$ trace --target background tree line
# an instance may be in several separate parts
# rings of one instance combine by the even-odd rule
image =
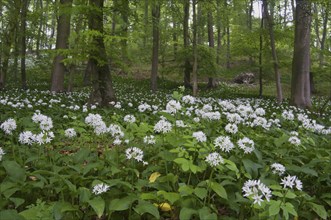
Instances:
[[[6,82],[21,82],[22,88],[26,89],[30,71],[29,66],[31,62],[38,63],[51,85],[50,90],[56,92],[71,91],[75,77],[81,78],[84,84],[92,86],[90,102],[98,102],[105,105],[116,98],[112,84],[110,72],[128,75],[146,75],[150,77],[151,91],[156,92],[158,88],[158,79],[169,78],[182,81],[186,88],[191,88],[194,95],[198,95],[198,82],[204,80],[208,81],[208,87],[212,88],[216,86],[216,79],[223,79],[243,71],[255,73],[259,78],[261,97],[263,82],[274,82],[277,89],[275,95],[280,103],[283,99],[282,82],[292,79],[291,94],[291,102],[300,107],[309,107],[313,76],[315,82],[327,82],[330,78],[331,53],[330,0],[261,0],[215,0],[211,1],[195,0],[83,0],[0,0],[0,88],[5,88]]]

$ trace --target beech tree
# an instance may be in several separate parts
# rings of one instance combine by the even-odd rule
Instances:
[[[89,20],[89,30],[94,33],[92,41],[90,46],[89,59],[90,65],[89,67],[91,72],[92,78],[92,91],[90,96],[89,103],[98,103],[102,106],[109,106],[111,101],[115,101],[116,99],[115,93],[113,88],[111,75],[104,43],[103,38],[104,31],[103,30],[103,18],[104,0],[89,0],[90,9]]]
[[[158,65],[159,43],[160,41],[159,37],[160,33],[159,29],[160,11],[160,3],[157,1],[153,1],[152,8],[153,31],[153,40],[152,59],[151,78],[151,88],[153,92],[156,92],[157,88],[157,83]]]
[[[310,42],[311,20],[311,4],[309,0],[296,0],[295,23],[295,30],[294,49],[292,65],[292,70],[291,93],[291,103],[296,106],[300,108],[311,108],[310,80],[309,76],[310,68]]]
[[[64,57],[62,49],[63,50],[68,49],[68,41],[70,33],[70,19],[71,15],[68,10],[69,9],[71,8],[72,2],[74,0],[60,0],[60,14],[57,25],[56,49],[57,51],[58,49],[58,55],[56,55],[54,59],[52,72],[51,79],[51,89],[49,90],[56,92],[63,92],[64,90],[64,84],[65,66],[63,62]]]

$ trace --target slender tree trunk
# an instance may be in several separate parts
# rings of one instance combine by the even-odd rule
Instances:
[[[220,0],[217,0],[217,16],[216,14],[217,18],[216,20],[217,36],[217,56],[216,60],[217,64],[220,64],[220,60],[221,44],[221,37],[222,39],[221,32],[221,16],[220,7],[221,3],[220,5]]]
[[[26,56],[26,24],[27,14],[29,2],[28,0],[23,0],[22,2],[21,21],[21,55],[21,79],[22,87],[23,89],[27,89],[26,68],[26,62],[25,64]]]
[[[264,20],[265,14],[264,16],[264,11],[262,8],[262,12],[263,16],[261,18],[260,26],[259,43],[259,97],[262,98],[263,92],[263,84],[262,80],[263,68],[262,64],[263,46],[263,36]]]
[[[121,9],[121,16],[123,21],[122,26],[122,30],[121,35],[122,39],[121,40],[122,58],[124,61],[128,61],[128,48],[127,44],[128,40],[128,36],[129,18],[129,14],[128,14],[130,11],[129,4],[129,0],[120,0],[122,6]]]
[[[281,83],[281,80],[279,68],[279,64],[275,46],[275,42],[273,26],[274,24],[273,17],[269,15],[268,6],[267,0],[263,0],[263,6],[265,13],[268,30],[270,38],[270,44],[272,52],[273,62],[274,71],[276,84],[277,94],[277,101],[279,105],[282,102],[283,98]]]
[[[54,58],[52,74],[51,81],[51,88],[50,90],[54,92],[63,92],[64,90],[64,77],[66,68],[63,62],[63,60],[65,57],[60,50],[63,50],[68,49],[68,41],[70,33],[70,13],[63,11],[66,10],[72,6],[72,0],[61,0],[60,3],[60,14],[57,26],[57,31],[56,48],[59,52],[58,51],[59,54]]]
[[[311,4],[309,0],[296,0],[295,34],[294,45],[294,50],[292,66],[292,71],[291,94],[291,104],[292,104],[300,108],[311,108],[310,82],[309,76],[310,68],[310,39],[311,17]]]
[[[184,72],[184,84],[185,88],[191,88],[190,77],[190,62],[188,56],[189,38],[189,14],[190,4],[190,0],[184,0],[184,12],[183,29],[183,33],[184,47],[186,54],[185,53],[186,59],[185,57]]]
[[[173,31],[173,47],[174,59],[176,62],[177,58],[178,44],[177,28],[177,24],[178,26],[177,21],[175,15],[175,2],[172,0],[171,3],[172,11],[173,11],[172,15]]]
[[[213,18],[212,11],[209,11],[208,14],[208,20],[207,24],[208,28],[208,37],[209,47],[213,49],[214,50],[215,45],[214,41],[214,37],[213,22]],[[215,88],[216,86],[216,82],[214,78],[213,77],[209,77],[208,79],[208,83],[207,88]]]
[[[40,49],[42,34],[42,30],[44,17],[43,6],[43,0],[38,0],[37,5],[37,10],[40,10],[41,11],[41,15],[39,19],[39,24],[37,36],[36,43],[36,55],[38,59],[40,56]]]
[[[291,0],[292,13],[293,17],[293,22],[296,16],[295,14],[296,12],[296,10],[294,2],[296,0]]]
[[[231,58],[230,51],[230,24],[229,17],[228,13],[230,12],[227,12],[226,19],[226,38],[227,36],[226,45],[226,68],[229,69],[230,69],[230,62]],[[227,1],[225,0],[225,9],[228,10],[228,6],[229,8]]]
[[[196,0],[194,0],[192,1],[193,15],[193,60],[194,58],[193,65],[192,77],[193,85],[193,96],[197,96],[198,91],[197,74],[197,58],[198,54],[197,49],[197,23],[196,6]]]
[[[323,24],[322,38],[320,44],[319,62],[319,67],[322,68],[324,64],[324,59],[325,47],[325,43],[327,35],[328,28],[329,14],[330,9],[331,5],[330,1],[329,3],[328,1],[326,4],[326,7],[323,14]]]
[[[143,46],[145,49],[146,45],[147,39],[148,33],[147,35],[148,31],[148,9],[149,3],[148,5],[149,0],[145,0],[144,3],[144,27],[145,33],[143,39]]]
[[[153,43],[152,60],[151,79],[151,88],[154,94],[157,90],[157,84],[158,64],[159,44],[159,28],[160,10],[160,6],[158,2],[153,2],[152,10],[153,28]]]
[[[90,96],[89,103],[98,103],[102,106],[109,106],[111,101],[116,101],[115,93],[113,88],[111,76],[106,53],[105,46],[103,40],[103,8],[104,0],[89,0],[89,4],[92,6],[91,11],[89,17],[89,30],[98,32],[101,34],[93,37],[89,57],[89,59],[92,78],[92,92]]]

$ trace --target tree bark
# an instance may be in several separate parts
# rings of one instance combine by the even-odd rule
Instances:
[[[214,50],[215,45],[214,41],[214,37],[213,22],[213,18],[212,11],[209,11],[208,14],[208,19],[207,23],[208,29],[208,39],[209,47],[213,49]],[[212,77],[208,77],[208,81],[207,88],[215,88],[216,86],[216,82],[214,78]]]
[[[263,7],[262,10],[262,14],[263,14],[261,18],[260,28],[259,41],[259,97],[262,98],[263,92],[263,80],[262,82],[263,75],[262,77],[263,71],[262,61],[263,51],[263,36],[264,20],[264,16],[265,18]]]
[[[154,94],[157,90],[157,82],[158,68],[158,64],[159,44],[159,28],[160,10],[160,6],[158,2],[153,2],[152,9],[153,30],[153,40],[152,59],[151,78],[151,89],[153,92]]]
[[[89,0],[89,4],[92,6],[89,17],[89,29],[100,33],[100,35],[94,36],[92,40],[91,51],[90,49],[89,59],[91,71],[92,78],[92,91],[89,100],[90,104],[94,103],[98,103],[102,106],[109,106],[111,101],[116,101],[116,98],[112,83],[110,71],[108,64],[107,56],[103,39],[103,8],[104,0]]]
[[[217,19],[216,23],[217,33],[217,53],[216,57],[217,56],[216,60],[217,64],[220,64],[220,60],[221,44],[221,37],[222,39],[221,32],[221,19],[220,4],[220,0],[217,0],[216,5],[217,3],[217,13],[216,17],[217,15],[216,21]]]
[[[327,4],[324,10],[323,17],[323,22],[322,26],[323,26],[322,34],[322,38],[320,44],[319,62],[319,66],[320,68],[323,67],[324,63],[324,59],[325,43],[327,35],[327,30],[329,18],[329,13],[331,5],[331,3],[329,2],[325,3]]]
[[[193,15],[193,52],[193,69],[192,73],[193,89],[193,96],[197,96],[198,91],[197,74],[197,58],[198,54],[197,49],[197,24],[196,5],[196,0],[194,0],[192,1]]]
[[[277,101],[279,105],[282,102],[283,98],[281,83],[281,80],[279,68],[279,64],[275,46],[274,30],[273,30],[274,20],[272,14],[270,17],[268,9],[268,4],[267,0],[263,0],[263,6],[265,13],[267,25],[270,38],[270,46],[272,51],[273,63],[275,77],[277,93]]]
[[[64,50],[68,49],[68,41],[70,33],[70,20],[71,14],[63,10],[68,10],[68,8],[71,8],[73,0],[61,0],[60,3],[60,15],[58,21],[57,27],[56,50],[58,50],[58,55],[54,58],[52,74],[51,81],[51,88],[50,90],[54,92],[63,92],[64,90],[64,79],[66,67],[63,61],[65,57],[62,50]]]
[[[190,81],[190,62],[188,56],[189,38],[189,14],[190,4],[190,0],[184,0],[184,11],[183,30],[183,37],[185,53],[186,53],[185,56],[186,56],[184,66],[184,84],[185,88],[190,88],[192,87]]]
[[[226,19],[226,25],[225,29],[227,38],[226,39],[226,68],[229,69],[230,69],[231,65],[230,67],[230,61],[231,57],[230,52],[230,24],[229,17],[228,13],[230,12],[227,12]],[[228,4],[226,0],[225,0],[224,5],[225,3],[225,9],[228,10]]]
[[[28,0],[22,0],[21,22],[21,39],[21,54],[20,52],[21,58],[21,77],[22,89],[27,89],[26,69],[26,62],[25,64],[26,58],[26,24],[27,14],[29,2]]]
[[[145,31],[143,39],[143,45],[144,49],[146,47],[148,28],[148,9],[149,3],[148,5],[148,0],[145,0],[144,3],[144,29]]]
[[[311,20],[311,4],[309,0],[296,0],[295,25],[294,54],[293,52],[292,70],[291,93],[291,104],[292,104],[300,108],[311,108],[310,82],[309,74],[310,70],[310,42]]]

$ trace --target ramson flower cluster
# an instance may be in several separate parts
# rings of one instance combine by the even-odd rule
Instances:
[[[96,195],[98,195],[108,191],[110,187],[109,185],[102,183],[95,185],[92,190],[92,192]]]
[[[207,141],[207,137],[206,136],[202,131],[197,131],[199,132],[193,132],[192,137],[194,137],[197,141],[198,142],[202,142],[200,143],[205,142]]]
[[[285,172],[286,171],[285,166],[281,165],[283,164],[277,163],[273,163],[272,165],[271,163],[272,173],[274,174],[278,174],[276,175],[282,176]]]
[[[264,200],[263,201],[264,198],[269,202],[272,195],[272,193],[270,189],[264,184],[259,181],[261,180],[249,180],[245,182],[243,187],[242,188],[244,195],[244,197],[247,197],[252,199],[255,201],[252,203],[256,204],[261,205],[261,204]]]
[[[167,133],[171,131],[172,130],[172,126],[171,123],[164,119],[159,120],[157,123],[156,123],[154,127],[154,131],[157,133]]]
[[[32,117],[33,122],[38,123],[39,123],[40,127],[40,129],[44,131],[48,131],[53,128],[53,123],[51,118],[42,114],[38,111],[36,111]]]
[[[234,148],[234,144],[231,142],[230,137],[226,136],[221,136],[217,137],[214,141],[214,144],[215,146],[220,148],[221,150],[225,152],[229,152]]]
[[[238,140],[237,145],[238,143],[238,147],[242,149],[243,150],[245,151],[243,152],[247,154],[253,152],[255,148],[254,145],[254,141],[246,137],[243,138]]]
[[[292,176],[288,175],[289,176],[285,177],[281,180],[281,184],[282,184],[284,188],[289,188],[293,189],[294,186],[299,190],[301,191],[302,189],[302,184],[301,180],[299,180],[296,176]]]
[[[210,153],[206,158],[205,161],[212,167],[218,166],[219,164],[223,164],[224,162],[224,160],[220,154],[216,152],[212,152],[214,153]]]
[[[4,131],[6,134],[11,135],[13,131],[17,128],[16,121],[14,119],[10,118],[9,118],[0,125],[0,129]]]
[[[126,149],[125,153],[128,160],[133,159],[139,162],[141,162],[145,165],[146,165],[149,163],[143,160],[144,152],[139,148],[135,147],[131,147],[131,148]]]

